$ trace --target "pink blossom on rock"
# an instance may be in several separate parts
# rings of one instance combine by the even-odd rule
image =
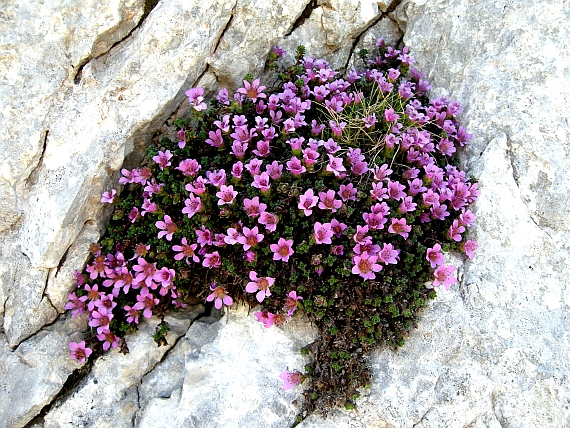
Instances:
[[[111,189],[110,193],[109,191],[103,193],[101,199],[101,203],[108,203],[110,204],[114,203],[117,194],[115,189]]]
[[[444,257],[442,253],[441,252],[441,247],[439,243],[436,243],[432,248],[428,248],[426,252],[426,260],[430,262],[431,267],[434,268],[439,265],[443,265],[444,261]]]
[[[477,249],[478,246],[476,242],[471,240],[466,240],[461,246],[462,251],[471,259],[475,256],[473,252]]]
[[[136,297],[138,302],[132,307],[137,310],[143,310],[143,316],[146,318],[152,318],[152,308],[159,303],[159,299],[154,297],[147,287],[143,287],[140,292]]]
[[[256,298],[261,304],[266,296],[268,298],[271,294],[269,288],[275,283],[275,278],[269,277],[258,277],[258,273],[254,271],[250,271],[249,275],[250,281],[246,286],[246,292],[251,293],[257,293]]]
[[[460,225],[458,220],[457,219],[453,221],[453,222],[449,229],[448,234],[448,236],[452,239],[457,242],[461,242],[462,238],[461,234],[465,231],[465,227]]]
[[[288,262],[289,258],[294,252],[293,248],[292,250],[293,239],[287,240],[281,237],[279,239],[277,244],[270,244],[270,248],[274,253],[273,260],[281,260],[284,262]]]
[[[259,311],[254,313],[254,315],[258,321],[263,323],[265,328],[269,328],[274,325],[274,319],[275,315],[267,311]]]
[[[246,80],[243,81],[245,87],[237,89],[237,93],[238,92],[245,95],[249,98],[255,103],[258,98],[266,98],[266,94],[262,93],[266,86],[259,86],[260,82],[258,78],[251,83],[251,84]]]
[[[72,315],[74,318],[79,315],[83,315],[85,308],[85,301],[87,300],[87,296],[78,297],[74,291],[73,293],[68,293],[68,297],[69,301],[65,306],[65,310],[72,310]]]
[[[303,299],[303,297],[297,295],[296,291],[290,291],[287,296],[287,298],[284,305],[283,310],[286,311],[288,316],[292,316],[296,309],[298,305],[298,301]]]
[[[203,96],[204,92],[204,88],[198,87],[200,88],[193,88],[185,92],[188,97],[189,102],[193,107],[196,111],[200,111],[206,109],[207,105],[203,102],[204,98]]]
[[[125,304],[124,309],[126,312],[126,319],[127,323],[133,323],[138,324],[139,322],[139,314],[138,310],[134,309],[134,308],[127,305],[126,306]]]
[[[433,287],[437,287],[441,285],[448,291],[451,285],[456,284],[457,280],[453,275],[455,267],[451,265],[449,266],[441,265],[436,269],[434,273],[435,279],[433,282]]]
[[[85,346],[85,341],[78,342],[80,343],[72,342],[69,343],[69,347],[71,351],[70,358],[77,360],[79,363],[83,363],[91,354],[93,350]]]
[[[290,372],[287,367],[287,371],[280,374],[280,379],[284,380],[283,389],[286,390],[290,389],[297,385],[301,383],[302,379],[302,375],[301,373],[297,371],[293,372]]]
[[[221,310],[222,304],[229,307],[233,305],[233,300],[227,293],[224,287],[218,286],[215,282],[211,284],[210,289],[213,292],[207,296],[206,300],[212,302],[210,301],[214,301],[214,305],[216,309]]]

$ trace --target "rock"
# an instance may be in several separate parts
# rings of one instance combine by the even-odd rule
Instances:
[[[298,391],[285,391],[281,389],[282,382],[278,375],[288,367],[292,370],[302,369],[308,361],[299,352],[300,348],[312,342],[315,337],[315,331],[305,320],[297,319],[281,328],[267,329],[242,307],[230,311],[221,321],[210,324],[201,320],[193,324],[184,338],[179,341],[177,348],[165,361],[167,366],[158,368],[143,379],[141,405],[137,427],[168,427],[191,426],[209,427],[232,426],[259,426],[261,422],[268,427],[282,427],[291,424],[300,408],[290,402],[297,397]],[[165,371],[169,372],[167,382],[160,380]]]
[[[70,341],[81,341],[79,330],[84,330],[87,326],[85,320],[67,317],[43,329],[31,338],[21,343],[17,350],[13,350],[9,347],[4,334],[0,335],[0,419],[4,425],[15,428],[23,427],[47,405],[56,397],[70,375],[80,364],[71,359],[68,345]]]
[[[45,2],[39,8],[37,2],[8,0],[4,2],[0,18],[0,44],[3,55],[0,61],[0,74],[3,80],[0,90],[0,98],[5,102],[0,117],[0,150],[4,156],[0,174],[0,232],[13,225],[25,210],[21,192],[26,185],[25,181],[39,162],[49,124],[46,118],[50,109],[57,104],[57,95],[65,81],[73,77],[82,64],[89,58],[103,54],[115,43],[119,41],[135,27],[142,16],[144,0],[122,0],[106,4],[91,0],[79,2]]]
[[[178,338],[184,335],[193,320],[204,309],[200,305],[164,318],[171,328],[166,337],[167,345],[158,347],[152,337],[160,321],[156,316],[141,324],[138,332],[125,338],[130,353],[124,355],[114,348],[95,362],[92,371],[70,395],[67,399],[50,410],[44,418],[44,428],[88,426],[109,427],[132,426],[132,421],[138,409],[138,388],[144,375],[152,370],[175,344]]]
[[[201,2],[174,1],[159,4],[136,32],[112,51],[86,63],[77,84],[64,85],[53,97],[54,107],[43,115],[49,131],[41,161],[27,181],[26,198],[19,201],[25,212],[16,230],[6,236],[6,247],[19,247],[22,252],[11,256],[5,253],[0,264],[0,272],[13,272],[25,255],[29,276],[7,275],[10,282],[2,284],[6,299],[19,307],[6,317],[8,339],[12,347],[55,318],[55,309],[42,297],[49,269],[56,269],[86,223],[93,221],[98,226],[104,223],[110,211],[99,203],[101,193],[116,185],[121,165],[134,148],[144,146],[145,138],[150,139],[152,131],[162,124],[184,97],[184,93],[204,70],[206,60],[230,17],[234,3],[220,0],[216,8]],[[67,297],[66,281],[57,283],[53,274],[49,294],[59,309]],[[85,259],[71,257],[64,268],[70,271],[83,269]],[[22,290],[34,298],[23,297],[14,290]],[[24,135],[31,135],[32,131],[19,130]],[[41,13],[55,13],[47,9]],[[13,181],[19,179],[14,172]],[[22,152],[17,145],[14,150]]]

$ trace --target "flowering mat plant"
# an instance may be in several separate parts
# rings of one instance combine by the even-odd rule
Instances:
[[[83,274],[76,271],[77,285],[66,307],[76,316],[87,313],[91,330],[85,342],[71,343],[72,357],[80,361],[120,344],[126,348],[122,337],[135,330],[142,319],[184,306],[189,296],[201,297],[218,309],[243,302],[255,309],[255,318],[267,328],[277,328],[302,311],[319,330],[319,338],[302,350],[313,361],[301,371],[283,371],[284,390],[305,382],[303,417],[315,411],[324,413],[340,404],[352,409],[360,388],[367,385],[371,377],[365,354],[380,344],[401,347],[427,301],[436,297],[435,287],[448,288],[456,282],[454,266],[444,264],[444,252],[456,251],[471,259],[477,244],[464,236],[476,217],[468,208],[479,195],[478,185],[457,167],[456,151],[472,138],[456,120],[461,104],[441,97],[429,101],[426,93],[431,87],[416,68],[407,48],[394,49],[378,39],[374,55],[361,50],[364,70],[340,74],[324,60],[306,56],[303,47],[299,47],[293,64],[284,64],[283,51],[276,47],[270,53],[267,65],[277,78],[270,89],[248,75],[233,97],[223,88],[208,108],[202,87],[185,92],[191,105],[192,117],[177,120],[179,142],[165,139],[147,149],[145,163],[133,170],[123,169],[120,184],[125,186],[120,198],[115,189],[104,193],[101,201],[115,206],[105,237],[91,248],[92,257]],[[163,344],[168,326],[162,321],[154,338]]]

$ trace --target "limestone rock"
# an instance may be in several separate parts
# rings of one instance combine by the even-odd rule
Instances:
[[[16,428],[25,426],[42,408],[50,403],[59,392],[69,376],[80,364],[70,358],[68,345],[70,341],[80,341],[81,333],[77,332],[86,328],[85,320],[68,318],[58,321],[27,340],[21,343],[17,350],[13,350],[9,347],[4,335],[0,335],[0,420],[4,426]]]
[[[109,427],[117,427],[132,426],[132,421],[138,409],[138,388],[144,375],[153,369],[173,346],[178,338],[185,334],[192,321],[203,309],[201,305],[164,318],[171,328],[166,337],[167,345],[158,347],[152,337],[160,320],[154,317],[141,324],[138,332],[125,338],[130,353],[123,355],[117,349],[113,349],[95,362],[91,372],[65,401],[55,406],[44,418],[44,428],[88,426]]]
[[[300,408],[291,403],[297,395],[297,391],[285,391],[281,389],[282,382],[278,375],[288,367],[292,369],[302,369],[307,362],[298,350],[315,339],[315,331],[304,320],[295,320],[281,328],[267,329],[242,307],[229,312],[221,321],[210,324],[199,321],[192,325],[185,337],[178,342],[177,349],[165,361],[165,368],[160,367],[143,379],[143,384],[140,389],[142,406],[137,427],[170,427],[193,426],[207,427],[254,426],[282,427],[291,424]],[[169,372],[168,382],[158,382],[165,370]],[[176,381],[176,377],[184,382]]]

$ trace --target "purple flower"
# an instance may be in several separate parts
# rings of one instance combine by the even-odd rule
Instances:
[[[400,116],[394,112],[394,110],[390,108],[391,109],[386,109],[384,112],[384,118],[388,123],[397,121],[398,120]]]
[[[260,189],[261,192],[265,193],[269,191],[270,190],[269,175],[267,172],[262,172],[262,173],[254,176],[254,179],[251,185],[253,187]]]
[[[253,102],[257,102],[257,98],[266,98],[266,94],[262,92],[265,88],[265,86],[259,86],[260,81],[257,79],[251,84],[245,80],[243,81],[244,85],[244,88],[238,88],[237,92],[245,95],[250,98]]]
[[[200,230],[197,229],[195,232],[197,236],[197,241],[200,246],[203,247],[207,245],[212,245],[212,232],[203,225],[202,225]]]
[[[334,233],[331,227],[331,223],[326,223],[322,224],[319,222],[315,222],[314,227],[314,233],[313,235],[317,244],[332,244],[331,238],[333,237]]]
[[[80,363],[82,363],[91,355],[92,351],[89,347],[85,348],[85,341],[78,342],[80,343],[72,342],[69,343],[69,347],[71,351],[70,358],[77,360]]]
[[[382,266],[376,263],[379,257],[375,256],[370,256],[366,251],[360,255],[354,255],[353,260],[354,265],[352,269],[352,273],[359,275],[365,280],[370,279],[375,279],[375,272],[379,272],[382,268]]]
[[[319,192],[319,197],[320,201],[318,204],[318,208],[325,210],[331,210],[332,213],[336,212],[342,205],[342,201],[335,199],[335,191],[331,189],[326,192]]]
[[[302,195],[300,195],[300,201],[298,205],[299,209],[303,210],[306,217],[312,214],[312,210],[311,208],[315,207],[320,198],[314,195],[313,189],[309,189]]]
[[[230,205],[234,202],[236,195],[237,197],[238,192],[233,190],[233,186],[232,185],[228,186],[222,185],[220,187],[220,191],[217,192],[216,195],[219,199],[218,200],[218,206],[227,205],[225,204]]]
[[[475,256],[473,252],[477,249],[477,245],[478,246],[476,242],[471,240],[466,240],[461,246],[462,251],[471,259]]]
[[[101,203],[108,203],[112,204],[116,198],[116,194],[117,194],[115,189],[111,189],[110,193],[109,191],[103,193],[101,199]]]
[[[378,260],[386,264],[397,264],[399,257],[400,250],[394,249],[393,245],[384,243],[382,249],[378,253]]]
[[[217,96],[216,95],[216,100],[220,103],[224,105],[230,105],[229,96],[227,88],[223,88],[219,90]]]
[[[287,170],[294,176],[299,176],[305,172],[306,172],[306,168],[302,165],[301,161],[295,156],[294,156],[286,163],[287,167]]]
[[[280,374],[280,379],[284,380],[283,389],[286,390],[290,389],[297,385],[301,383],[303,379],[301,373],[297,371],[291,373],[287,367],[287,371]]]
[[[206,143],[214,147],[221,147],[223,144],[223,138],[220,129],[217,129],[217,130],[209,132],[209,138],[205,140]]]
[[[204,92],[204,88],[198,87],[200,88],[193,88],[185,92],[188,97],[189,101],[193,106],[196,111],[200,111],[207,108],[206,104],[203,102],[204,98],[203,96]]]
[[[388,232],[391,233],[398,234],[404,238],[404,239],[408,239],[408,234],[411,230],[411,226],[406,224],[406,219],[404,218],[401,219],[391,218],[391,224],[388,229]]]
[[[126,318],[127,323],[133,323],[138,324],[139,322],[139,311],[125,304],[124,309],[127,313]]]
[[[328,157],[329,155],[329,162],[326,167],[326,171],[328,172],[332,172],[335,176],[339,176],[346,171],[346,169],[343,165],[343,159],[332,156],[329,152]]]
[[[370,128],[374,126],[377,121],[375,114],[376,113],[372,113],[372,114],[361,119],[364,122],[365,128]]]
[[[97,335],[98,340],[105,342],[103,344],[103,350],[107,350],[112,346],[113,348],[117,348],[120,340],[120,338],[114,334],[109,331],[105,331]]]
[[[444,261],[444,257],[442,253],[441,252],[441,247],[439,243],[436,243],[432,248],[428,248],[426,254],[426,260],[430,262],[431,267],[434,268],[439,265],[443,265]]]
[[[435,279],[433,282],[433,287],[437,287],[442,284],[446,291],[448,291],[451,285],[456,284],[457,280],[453,275],[455,267],[451,265],[449,266],[441,265],[436,269],[434,273]]]
[[[342,132],[346,125],[346,122],[342,122],[338,123],[334,121],[330,120],[329,123],[329,124],[334,136],[340,136]]]
[[[465,227],[460,225],[458,220],[454,220],[448,231],[448,236],[452,239],[457,242],[460,242],[462,239],[461,233],[465,232]]]
[[[258,277],[258,273],[254,271],[250,271],[249,275],[250,281],[246,286],[246,292],[252,293],[256,293],[256,298],[261,304],[265,297],[269,297],[271,294],[269,288],[275,283],[275,278],[269,277]]]
[[[203,208],[201,201],[201,198],[195,196],[191,193],[189,198],[185,200],[185,208],[181,209],[183,214],[187,214],[188,218],[192,218],[196,213],[200,212]]]
[[[294,252],[293,248],[292,250],[293,239],[287,240],[281,237],[279,239],[277,244],[270,244],[270,248],[274,253],[273,260],[281,260],[284,262],[288,262],[289,258]]]
[[[224,287],[218,286],[217,286],[216,282],[212,283],[210,288],[212,292],[211,294],[207,296],[206,300],[210,302],[214,300],[214,305],[216,309],[221,310],[222,304],[229,307],[233,305],[233,300],[227,293]]]
[[[277,180],[281,177],[283,169],[283,165],[279,164],[277,161],[273,161],[272,164],[270,164],[266,165],[266,172],[271,176],[269,177],[273,180]]]
[[[346,202],[346,201],[351,200],[355,201],[356,199],[357,190],[351,182],[347,185],[341,184],[338,193],[342,200]]]
[[[244,252],[255,246],[263,240],[264,235],[259,233],[257,226],[250,228],[244,226],[243,229],[242,235],[237,238],[237,242],[243,245]]]
[[[275,232],[278,221],[278,219],[275,215],[265,211],[259,215],[258,222],[263,225],[264,225],[267,231],[271,232]]]
[[[330,223],[331,227],[332,230],[337,238],[341,237],[343,233],[347,228],[347,225],[338,221],[337,219],[333,218]]]
[[[219,188],[226,183],[226,173],[224,169],[220,169],[220,170],[207,171],[206,174],[209,183]]]
[[[244,209],[249,217],[254,217],[252,218],[258,217],[261,213],[265,211],[268,205],[259,202],[259,197],[257,196],[251,199],[245,198],[244,201]]]
[[[214,268],[219,268],[221,265],[221,259],[219,253],[216,251],[212,253],[207,253],[204,255],[204,259],[202,263],[203,267]]]
[[[171,218],[168,214],[164,216],[164,221],[157,221],[155,224],[157,228],[161,230],[158,234],[158,238],[166,237],[167,241],[171,241],[174,233],[177,231],[177,226],[173,223]]]
[[[298,304],[298,301],[304,299],[300,296],[297,296],[296,291],[290,291],[287,296],[287,298],[283,308],[284,311],[287,311],[287,316],[292,316],[296,309]]]
[[[163,169],[167,167],[172,165],[171,164],[170,159],[171,159],[173,155],[172,154],[169,150],[164,151],[166,152],[159,151],[157,155],[152,158],[159,166],[162,171]]]
[[[266,311],[259,311],[254,313],[254,315],[258,321],[263,323],[265,328],[269,328],[274,325],[274,319],[275,315]]]

